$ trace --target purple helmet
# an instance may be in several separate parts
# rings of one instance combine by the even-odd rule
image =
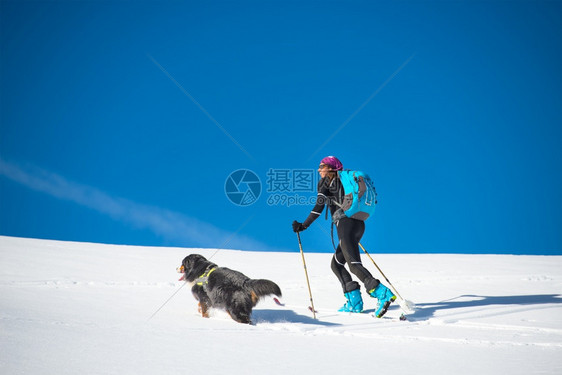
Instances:
[[[320,163],[328,166],[337,171],[339,171],[343,170],[343,166],[340,160],[339,160],[334,156],[328,156],[324,158],[323,158]]]

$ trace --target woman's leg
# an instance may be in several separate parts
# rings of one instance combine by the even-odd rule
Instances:
[[[359,288],[359,284],[355,281],[352,280],[350,273],[346,270],[345,265],[346,261],[342,253],[341,245],[340,247],[339,244],[334,255],[331,262],[331,268],[334,273],[340,282],[344,293],[352,291]]]
[[[377,287],[379,283],[363,265],[361,259],[359,249],[359,243],[365,231],[365,225],[364,221],[347,218],[343,218],[338,223],[337,228],[338,236],[340,240],[340,244],[337,248],[341,248],[341,253],[346,262],[348,263],[350,271],[359,278],[362,283],[364,283],[367,292]]]

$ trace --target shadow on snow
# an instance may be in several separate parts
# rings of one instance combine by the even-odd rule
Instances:
[[[503,296],[494,296],[462,295],[446,300],[434,303],[426,303],[416,304],[416,312],[408,315],[408,319],[417,320],[422,320],[432,318],[437,310],[461,309],[466,308],[492,306],[529,306],[529,310],[542,308],[537,305],[556,304],[562,304],[562,295],[556,294],[547,294],[543,295],[525,295]],[[398,307],[395,304],[394,308]]]
[[[299,314],[292,310],[288,309],[284,310],[266,309],[254,309],[252,313],[252,320],[255,324],[264,323],[298,323],[316,325],[327,327],[328,326],[339,326],[340,324],[322,321],[317,319],[316,320],[311,316],[303,315]]]

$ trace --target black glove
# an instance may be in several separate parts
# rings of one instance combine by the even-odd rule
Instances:
[[[303,231],[308,227],[306,227],[301,223],[300,223],[295,220],[292,224],[293,230],[295,232],[299,232]]]

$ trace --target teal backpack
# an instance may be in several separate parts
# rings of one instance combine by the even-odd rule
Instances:
[[[340,207],[344,214],[348,217],[364,221],[368,219],[374,212],[377,201],[377,194],[373,183],[369,176],[363,172],[350,170],[338,171],[338,174],[344,190],[344,194],[343,201]]]

